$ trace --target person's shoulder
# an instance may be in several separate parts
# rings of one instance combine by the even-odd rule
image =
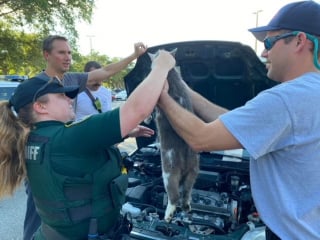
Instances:
[[[80,77],[81,76],[86,76],[86,77],[88,76],[88,72],[68,72],[64,74],[63,77],[64,79],[68,79],[72,78],[71,79]]]
[[[67,85],[78,85],[82,82],[84,85],[85,86],[86,81],[88,77],[88,73],[86,72],[68,72],[63,75],[63,82]]]
[[[86,122],[90,120],[93,115],[92,113],[91,115],[87,115],[83,116],[80,118],[79,118],[76,120],[65,123],[64,126],[68,128],[71,127],[75,127],[77,126],[82,127],[87,125],[84,125]]]
[[[108,88],[102,85],[99,89],[101,91],[106,92],[110,92],[112,91]]]
[[[79,101],[79,99],[86,98],[87,98],[87,96],[86,92],[82,91],[84,92],[80,92],[77,96],[77,101]]]
[[[35,77],[46,80],[49,80],[50,78],[45,72],[44,70],[35,75]]]

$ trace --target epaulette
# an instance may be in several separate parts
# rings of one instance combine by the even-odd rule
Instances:
[[[70,127],[81,123],[85,121],[91,117],[93,115],[90,115],[86,116],[80,120],[74,121],[72,121],[65,123],[65,127]]]

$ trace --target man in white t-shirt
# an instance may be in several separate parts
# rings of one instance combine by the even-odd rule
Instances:
[[[100,112],[104,112],[108,111],[112,109],[112,99],[111,90],[98,83],[92,84],[87,84],[87,89],[79,94],[77,97],[76,110],[76,120],[80,120],[89,115],[96,114]],[[93,70],[101,68],[101,66],[98,62],[94,61],[90,61],[85,64],[84,70],[85,72],[89,72]]]
[[[95,114],[106,112],[112,109],[112,97],[111,90],[105,87],[100,83],[95,82],[86,85],[86,90],[77,95],[76,105],[75,110],[76,108],[76,121],[80,121],[86,117]],[[126,137],[132,137],[134,138],[140,136],[148,136],[149,134],[153,134],[153,130],[149,128],[142,125],[139,125],[131,131]],[[90,61],[86,63],[84,68],[84,72],[89,72],[102,67],[98,62],[94,61]]]

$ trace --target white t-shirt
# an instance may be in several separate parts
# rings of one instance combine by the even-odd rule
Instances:
[[[92,101],[85,91],[80,93],[77,97],[76,112],[76,120],[80,120],[89,115],[95,114],[99,113],[97,109],[94,106]],[[96,91],[90,91],[92,95],[100,100],[102,107],[102,112],[104,112],[108,111],[112,109],[112,99],[111,90],[102,86]]]

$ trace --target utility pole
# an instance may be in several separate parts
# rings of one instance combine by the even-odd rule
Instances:
[[[264,10],[258,10],[252,13],[256,15],[256,27],[258,27],[259,19],[259,13],[260,13]],[[255,39],[255,52],[257,52],[257,39]]]
[[[89,37],[90,47],[90,54],[92,54],[93,50],[92,42],[92,38],[96,36],[93,35],[87,35],[88,39]]]

